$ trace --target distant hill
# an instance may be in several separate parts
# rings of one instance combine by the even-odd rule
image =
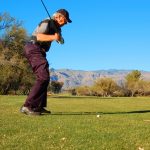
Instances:
[[[64,82],[63,90],[64,89],[80,86],[83,85],[91,86],[94,82],[96,79],[106,77],[112,78],[114,80],[118,83],[120,83],[124,81],[125,80],[125,76],[133,70],[117,70],[113,69],[107,70],[87,71],[80,70],[62,69],[54,70],[56,69],[52,69],[50,70],[51,80],[61,81]],[[142,75],[142,79],[150,81],[150,72],[142,71],[141,70]]]

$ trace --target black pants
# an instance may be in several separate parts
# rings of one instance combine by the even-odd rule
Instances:
[[[26,44],[24,49],[26,58],[27,58],[32,68],[34,75],[35,73],[36,79],[35,83],[30,92],[25,102],[24,106],[26,107],[33,108],[37,108],[46,107],[47,103],[47,89],[49,82],[50,78],[49,71],[49,66],[48,62],[46,58],[46,54],[38,45],[30,43]]]

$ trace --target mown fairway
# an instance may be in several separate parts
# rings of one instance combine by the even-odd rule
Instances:
[[[32,116],[28,116],[20,113],[19,110],[20,107],[23,103],[26,97],[24,96],[0,96],[0,149],[3,150],[137,150],[142,147],[145,150],[150,150],[150,98],[111,98],[77,97],[48,97],[48,108],[52,111],[51,115]],[[92,113],[82,113],[84,112],[94,112]],[[100,114],[100,117],[97,117],[97,114]]]

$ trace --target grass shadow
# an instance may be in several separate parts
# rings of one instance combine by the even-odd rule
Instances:
[[[140,111],[136,111],[124,112],[52,112],[51,115],[100,115],[115,114],[133,114],[138,113],[136,114],[141,113],[150,113],[150,110],[138,110]]]
[[[97,99],[115,99],[112,97],[102,97],[88,96],[48,96],[51,98],[64,99],[88,99],[92,98]]]

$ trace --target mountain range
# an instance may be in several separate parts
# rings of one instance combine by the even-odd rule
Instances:
[[[94,82],[95,80],[99,78],[103,78],[106,77],[111,78],[117,82],[118,84],[124,82],[127,75],[128,74],[134,70],[120,70],[112,69],[106,70],[88,71],[80,70],[62,69],[56,69],[56,71],[53,67],[51,70],[50,68],[50,75],[51,81],[57,81],[62,82],[64,83],[63,88],[63,89],[67,89],[72,88],[79,86],[91,86]],[[142,75],[142,79],[150,81],[150,72],[146,71],[140,71]]]

